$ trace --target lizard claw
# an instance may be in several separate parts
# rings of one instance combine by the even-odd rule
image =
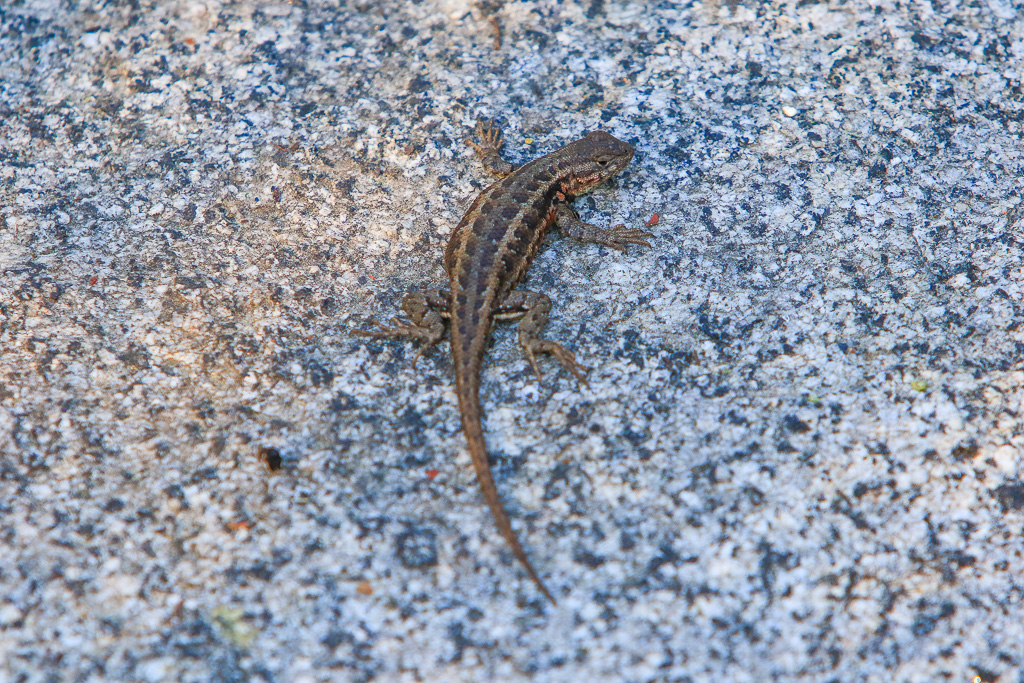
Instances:
[[[481,139],[483,146],[489,147],[493,149],[499,149],[503,141],[503,136],[501,128],[497,125],[494,119],[478,119],[476,126],[476,134]]]
[[[429,338],[424,340],[419,350],[412,360],[412,368],[415,369],[420,358],[424,356],[426,352],[434,348],[439,343],[440,339]]]
[[[374,338],[382,338],[389,335],[384,334],[388,329],[385,325],[373,317],[369,323],[381,329],[379,330],[353,329],[350,334],[357,336],[362,336]]]
[[[538,385],[543,387],[543,382],[542,375],[537,362],[534,351],[532,346],[525,348],[528,360],[537,378]]]
[[[414,358],[412,364],[414,368],[421,357],[440,342],[443,338],[444,332],[443,328],[439,322],[434,325],[422,325],[415,322],[404,322],[395,316],[390,319],[390,326],[386,325],[375,319],[371,319],[371,323],[379,329],[373,330],[357,329],[352,331],[353,335],[362,336],[380,339],[398,337],[407,337],[421,341],[422,346]]]
[[[653,237],[652,233],[647,232],[643,230],[632,228],[628,228],[623,224],[618,224],[606,230],[606,237],[600,241],[600,243],[626,253],[627,245],[650,246],[650,243],[644,237]]]
[[[487,172],[502,177],[506,176],[512,172],[513,166],[501,157],[500,150],[503,139],[502,131],[493,120],[479,119],[476,125],[476,136],[480,139],[479,143],[471,139],[465,139],[466,144],[475,150]]]
[[[556,342],[543,339],[534,339],[524,346],[529,361],[538,379],[538,383],[543,384],[541,374],[535,356],[536,352],[548,353],[555,357],[575,378],[589,388],[589,384],[586,378],[587,368],[578,363],[572,353]]]
[[[375,318],[370,319],[370,323],[379,329],[371,330],[357,329],[351,331],[353,335],[375,338],[388,338],[398,336],[407,336],[411,326],[404,324],[396,317],[390,319],[390,327],[381,322]]]

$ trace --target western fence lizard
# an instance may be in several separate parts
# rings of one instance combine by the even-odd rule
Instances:
[[[629,244],[649,246],[648,233],[619,224],[607,230],[582,222],[567,202],[621,171],[634,156],[634,147],[602,131],[593,132],[547,155],[515,168],[500,156],[501,132],[490,122],[480,121],[477,126],[478,142],[466,141],[475,149],[487,171],[502,178],[480,193],[455,229],[445,250],[444,265],[450,280],[450,290],[431,290],[406,294],[402,306],[409,320],[392,319],[390,327],[373,320],[378,329],[356,333],[376,337],[411,337],[424,343],[420,354],[443,340],[446,318],[451,327],[451,345],[462,424],[481,489],[501,533],[537,587],[554,604],[555,599],[538,576],[522,548],[499,497],[487,458],[479,394],[482,363],[494,320],[518,320],[519,342],[540,381],[536,353],[550,353],[579,380],[585,383],[585,371],[572,354],[558,343],[539,337],[552,306],[545,294],[514,289],[524,276],[552,224],[557,225],[562,233],[579,241],[599,243],[624,252]]]

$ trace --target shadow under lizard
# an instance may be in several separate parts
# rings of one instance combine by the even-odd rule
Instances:
[[[619,224],[606,230],[581,221],[568,202],[621,171],[634,156],[634,147],[603,131],[595,131],[551,153],[515,168],[500,156],[501,132],[490,122],[480,121],[477,126],[478,142],[466,141],[476,150],[486,171],[502,178],[480,193],[454,230],[444,254],[444,265],[450,280],[450,289],[408,293],[401,304],[408,320],[392,319],[389,327],[374,319],[377,330],[356,330],[357,334],[374,337],[408,337],[422,341],[421,354],[441,341],[448,321],[462,425],[480,487],[499,529],[533,582],[552,603],[556,601],[532,566],[517,537],[497,491],[487,457],[483,431],[480,398],[480,370],[495,320],[518,320],[518,340],[540,382],[541,375],[535,355],[549,353],[580,381],[586,383],[585,370],[562,345],[538,336],[548,319],[552,301],[545,294],[514,289],[525,275],[550,227],[555,224],[564,235],[582,242],[596,242],[624,252],[628,244],[648,246],[649,233]]]

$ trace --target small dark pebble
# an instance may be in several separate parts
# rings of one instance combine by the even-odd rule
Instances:
[[[257,454],[260,461],[265,463],[270,471],[277,471],[281,469],[283,461],[281,454],[276,448],[264,446],[258,449]]]
[[[396,549],[399,560],[404,567],[410,569],[425,569],[436,566],[438,562],[436,543],[436,534],[431,529],[409,529],[398,534],[396,538]]]

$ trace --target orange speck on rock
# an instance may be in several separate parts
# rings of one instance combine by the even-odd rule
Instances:
[[[252,523],[246,520],[236,521],[227,523],[228,529],[232,531],[245,530],[252,528]]]
[[[437,469],[428,469],[426,472],[427,479],[432,481],[434,479],[438,476],[439,472]]]
[[[89,286],[95,285],[98,281],[98,276],[92,276],[89,281]]]
[[[187,45],[194,46],[196,43],[195,39],[189,38],[185,38],[184,41]]]
[[[369,582],[363,581],[357,585],[356,590],[359,594],[363,595],[368,596],[373,594],[373,589]]]
[[[646,226],[650,227],[659,224],[659,213],[654,213],[651,218],[647,221]]]

